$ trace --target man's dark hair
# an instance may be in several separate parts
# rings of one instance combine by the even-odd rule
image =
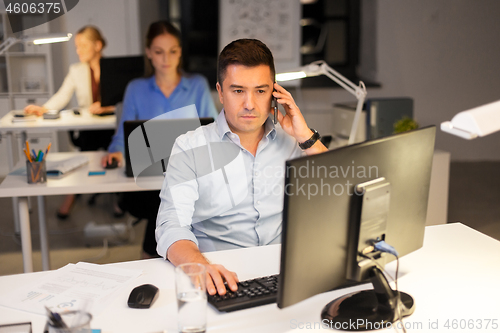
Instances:
[[[274,81],[275,73],[274,61],[272,53],[266,45],[260,41],[255,39],[240,39],[232,42],[226,46],[219,55],[217,73],[217,78],[221,87],[226,74],[227,66],[236,64],[251,67],[255,67],[261,65],[266,65],[270,68],[273,82]]]

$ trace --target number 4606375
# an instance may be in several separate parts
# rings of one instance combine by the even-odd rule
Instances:
[[[33,14],[56,13],[60,13],[61,9],[60,3],[47,3],[42,2],[38,3],[9,3],[5,11],[10,14],[14,13],[15,14]]]

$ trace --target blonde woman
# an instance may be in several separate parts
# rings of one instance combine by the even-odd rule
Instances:
[[[100,99],[100,60],[102,56],[102,50],[106,46],[106,42],[100,31],[95,26],[85,26],[78,31],[74,39],[76,48],[76,52],[79,58],[80,62],[71,65],[62,85],[58,91],[42,106],[32,105],[26,106],[25,112],[31,114],[35,114],[39,116],[51,109],[59,110],[64,109],[75,93],[79,107],[88,107],[90,112],[94,114],[113,112],[115,108],[114,106],[101,107]],[[90,151],[97,150],[101,148],[106,149],[111,140],[114,130],[100,130],[98,131],[80,131],[77,136],[74,132],[70,132],[71,139],[74,145],[80,147],[80,151]],[[57,212],[57,216],[62,219],[67,218],[75,199],[75,195],[68,195]]]

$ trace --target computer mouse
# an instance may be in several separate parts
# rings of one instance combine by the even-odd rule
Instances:
[[[114,169],[118,167],[118,160],[116,158],[112,158],[112,162],[110,164],[109,161],[106,163],[105,169]]]
[[[154,302],[159,294],[159,290],[156,286],[149,284],[144,284],[133,289],[130,294],[128,301],[128,306],[131,308],[149,308]]]

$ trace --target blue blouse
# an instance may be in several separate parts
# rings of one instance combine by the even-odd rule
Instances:
[[[194,104],[198,113],[199,117],[211,117],[216,119],[218,114],[211,96],[209,87],[206,78],[198,74],[182,75],[180,82],[168,98],[162,93],[155,80],[155,76],[148,78],[139,78],[132,81],[128,84],[125,93],[123,104],[123,112],[116,132],[108,148],[109,152],[119,152],[125,153],[123,123],[129,120],[148,120],[160,115],[177,109],[183,107]],[[186,115],[186,117],[192,117],[192,115]]]

